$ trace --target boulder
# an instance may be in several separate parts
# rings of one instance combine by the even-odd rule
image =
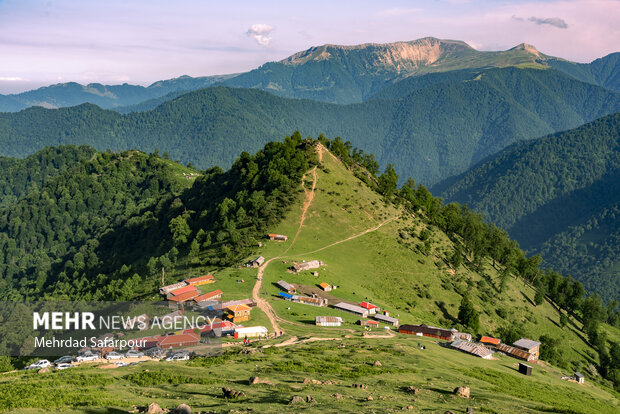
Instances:
[[[469,398],[470,396],[470,388],[468,387],[456,387],[454,391],[455,394],[463,398]]]
[[[417,395],[420,391],[419,389],[413,386],[410,386],[406,387],[405,391],[414,395]]]
[[[48,367],[44,367],[46,368],[43,368],[39,370],[38,369],[38,373],[48,373],[50,372],[50,368]]]
[[[302,397],[298,396],[293,396],[289,404],[296,404],[303,403],[304,401],[304,399]]]
[[[372,401],[375,399],[371,396],[373,395],[369,395],[367,398],[368,401]]]
[[[247,396],[246,395],[245,393],[241,391],[231,390],[231,389],[227,387],[223,387],[222,389],[223,395],[224,393],[224,398],[229,399],[237,399],[243,397]]]
[[[475,414],[475,410],[471,407],[467,407],[466,410],[466,414]]]
[[[159,414],[163,413],[163,411],[161,407],[156,403],[150,403],[147,408],[146,413],[149,414]]]
[[[249,378],[249,385],[254,385],[260,383],[260,381],[259,377],[255,376],[253,376]]]
[[[337,393],[332,395],[334,396],[333,397],[337,399],[341,399],[344,397],[341,394]]]
[[[373,365],[376,367],[381,367],[382,365],[380,361],[376,360]]]
[[[354,386],[352,387],[362,389],[367,389],[367,386],[364,384],[356,384],[358,383],[352,385]]]
[[[175,414],[192,414],[192,410],[191,407],[186,404],[181,404],[172,412]]]
[[[312,396],[308,395],[306,397],[306,403],[312,403],[316,402],[314,398]]]

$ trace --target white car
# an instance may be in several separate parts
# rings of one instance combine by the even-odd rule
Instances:
[[[128,364],[122,361],[118,361],[114,363],[116,366],[121,367],[127,366]]]
[[[89,362],[96,361],[98,358],[99,360],[99,355],[91,353],[87,353],[79,356],[75,359],[79,362]]]
[[[70,368],[74,367],[73,366],[73,365],[69,363],[59,363],[61,364],[57,364],[55,368],[57,370],[62,370]]]
[[[164,359],[167,361],[176,361],[189,360],[190,358],[189,354],[174,354]]]
[[[105,359],[110,360],[115,360],[122,359],[123,357],[123,355],[116,352],[109,352],[105,354]]]
[[[125,357],[128,358],[136,358],[143,357],[144,355],[144,353],[134,350],[129,350],[125,353]]]
[[[26,367],[27,370],[38,369],[42,369],[51,366],[51,363],[47,360],[40,360]]]

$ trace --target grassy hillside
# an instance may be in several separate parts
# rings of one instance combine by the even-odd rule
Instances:
[[[524,248],[532,252],[541,252],[547,264],[584,282],[587,288],[608,300],[620,298],[618,264],[618,218],[616,213],[620,191],[620,114],[616,113],[572,130],[515,145],[459,177],[448,180],[432,189],[448,200],[466,204],[509,232]]]
[[[467,252],[459,265],[449,264],[461,237],[447,234],[431,223],[431,204],[412,213],[404,201],[395,204],[371,188],[384,188],[385,176],[371,177],[358,165],[344,163],[320,145],[305,146],[296,134],[283,145],[273,145],[251,159],[244,154],[227,175],[218,174],[218,187],[231,182],[237,172],[252,171],[251,161],[257,161],[261,172],[286,153],[291,161],[297,151],[307,160],[302,175],[291,175],[293,192],[286,198],[280,218],[267,222],[263,232],[278,232],[289,236],[288,242],[262,241],[262,247],[249,243],[246,257],[227,265],[213,262],[212,250],[207,248],[194,259],[182,248],[174,266],[167,268],[167,282],[212,271],[217,281],[207,289],[222,289],[225,300],[255,297],[259,302],[246,326],[261,325],[286,333],[282,338],[252,345],[257,353],[240,353],[239,342],[228,344],[223,355],[178,363],[154,362],[111,370],[83,367],[47,374],[17,372],[0,375],[0,407],[28,413],[48,409],[69,412],[103,412],[111,408],[123,410],[155,401],[167,409],[186,402],[195,410],[281,412],[331,412],[386,411],[408,409],[418,412],[464,412],[468,406],[479,412],[615,412],[619,405],[618,395],[589,368],[598,363],[596,355],[583,336],[579,319],[569,316],[568,326],[560,327],[560,311],[548,301],[534,306],[535,289],[518,277],[509,277],[501,288],[501,266],[484,257],[479,263]],[[357,302],[369,299],[399,318],[401,323],[422,323],[463,329],[473,333],[496,334],[513,329],[536,340],[544,335],[561,340],[553,347],[562,358],[553,358],[555,367],[543,362],[534,365],[534,376],[525,378],[516,371],[517,359],[498,355],[496,360],[482,360],[438,345],[435,340],[378,331],[365,336],[354,315],[328,308],[319,308],[279,300],[274,282],[282,278],[297,285],[299,290],[319,292],[315,285],[324,281],[339,287],[328,294],[331,300]],[[458,307],[464,294],[469,296],[481,317],[478,332],[458,323]],[[188,195],[182,194],[179,199],[191,210],[193,203],[213,193],[207,176],[195,182]],[[318,278],[305,271],[295,275],[287,271],[292,262],[315,259],[323,261]],[[340,315],[346,323],[340,328],[315,327],[313,322],[316,315]],[[584,387],[560,379],[577,369],[589,375]],[[221,386],[244,391],[247,396],[230,402],[221,398]],[[268,260],[260,269],[242,268],[237,265],[260,254]],[[455,386],[471,386],[472,398],[462,399],[451,394]],[[316,402],[292,406],[288,404],[294,395],[311,396]],[[603,326],[612,341],[620,339],[618,328]],[[250,386],[246,383],[253,374],[270,383]],[[328,385],[303,384],[304,378],[336,382]],[[420,389],[414,396],[405,390],[410,385]],[[218,206],[223,205],[224,194],[218,194]],[[263,275],[262,283],[257,283],[257,271]],[[192,234],[198,229],[191,221]],[[155,285],[150,296],[157,297]],[[203,223],[200,229],[214,228]],[[353,388],[360,383],[368,388]]]
[[[191,162],[200,168],[216,165],[229,166],[241,151],[257,151],[272,136],[281,136],[296,128],[317,136],[321,132],[331,136],[339,136],[376,155],[381,164],[393,163],[402,175],[411,176],[428,185],[462,172],[488,156],[515,142],[574,127],[620,109],[620,96],[597,86],[577,81],[555,70],[504,68],[475,73],[465,72],[417,81],[404,80],[401,86],[362,104],[338,105],[306,100],[287,99],[256,90],[216,87],[186,94],[146,112],[121,115],[89,105],[53,110],[34,108],[15,114],[0,114],[0,154],[22,157],[41,147],[62,144],[86,144],[102,150],[135,148],[147,151],[158,149],[185,163]]]

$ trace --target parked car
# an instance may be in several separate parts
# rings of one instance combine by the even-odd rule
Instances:
[[[45,360],[41,360],[37,361],[30,365],[25,368],[27,370],[42,369],[51,366],[51,363],[47,360],[43,359]]]
[[[70,364],[71,363],[76,361],[76,358],[72,356],[63,356],[54,361],[55,366],[56,365],[66,363]]]
[[[58,365],[57,363],[55,369],[58,370],[62,370],[70,368],[74,367],[73,366],[73,365],[69,363],[59,363]]]
[[[100,355],[95,353],[89,352],[83,354],[78,356],[76,359],[79,362],[85,362],[94,361],[100,358]]]
[[[115,352],[109,352],[105,354],[104,358],[108,360],[115,360],[122,359],[123,357],[123,355],[119,353]]]
[[[188,360],[191,358],[190,357],[189,353],[176,353],[170,356],[165,359],[167,361],[177,361]]]
[[[162,358],[165,354],[164,350],[158,347],[153,347],[145,351],[145,355],[149,356],[149,357],[158,359]]]
[[[142,352],[134,350],[129,350],[125,353],[125,357],[128,358],[137,358],[142,357],[145,355]]]

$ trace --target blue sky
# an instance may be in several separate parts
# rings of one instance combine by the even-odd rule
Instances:
[[[196,76],[247,71],[267,61],[280,60],[297,51],[326,43],[342,44],[377,43],[416,39],[427,36],[463,40],[479,50],[504,50],[522,42],[531,43],[544,53],[584,63],[618,50],[620,43],[620,0],[484,1],[480,0],[374,1],[365,0],[293,1],[178,0],[174,1],[148,0],[0,0],[0,93],[16,92],[47,84],[71,81],[83,83],[98,82],[113,84],[126,82],[144,84],[185,74]]]

